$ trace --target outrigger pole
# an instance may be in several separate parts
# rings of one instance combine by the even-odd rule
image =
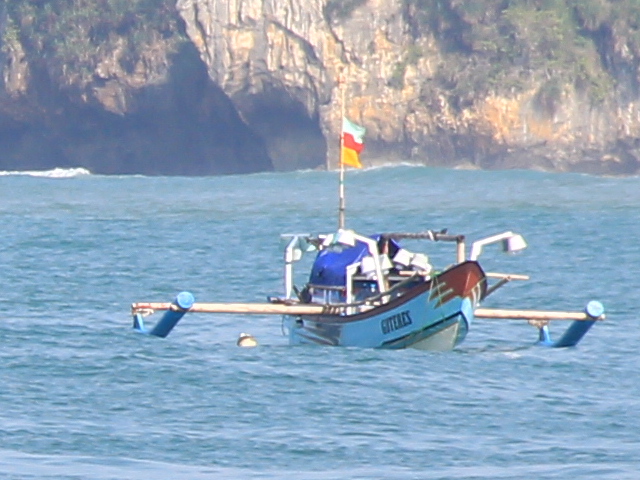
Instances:
[[[604,306],[596,300],[588,302],[583,312],[550,311],[532,310],[517,310],[482,308],[476,308],[473,315],[477,318],[504,319],[513,320],[526,320],[532,325],[539,329],[539,335],[538,344],[549,347],[559,348],[576,346],[596,322],[605,319]],[[551,320],[573,320],[559,340],[553,342],[549,330],[548,325]]]
[[[340,307],[335,306],[330,309],[322,305],[275,303],[196,303],[191,292],[180,292],[173,302],[143,302],[133,303],[131,307],[134,329],[147,334],[163,338],[167,336],[183,316],[187,313],[211,313],[277,315],[307,315],[340,314]],[[596,322],[605,319],[603,306],[598,301],[590,301],[583,312],[550,311],[536,310],[519,310],[476,308],[474,314],[476,318],[515,320],[527,320],[539,328],[539,339],[538,344],[550,347],[574,347]],[[573,321],[559,340],[552,342],[547,323],[552,320],[569,320]],[[153,328],[147,330],[143,318],[158,311],[165,312]],[[343,308],[349,308],[346,304]]]
[[[275,303],[220,303],[204,302],[181,306],[179,297],[175,302],[140,302],[132,304],[132,314],[139,314],[149,313],[157,311],[165,311],[199,313],[255,314],[296,315],[316,315],[325,314],[329,311],[323,305]],[[594,316],[586,311],[582,312],[531,310],[520,310],[477,308],[473,312],[476,318],[513,320],[570,320],[579,321],[604,320],[604,314]],[[180,295],[189,295],[184,292]]]

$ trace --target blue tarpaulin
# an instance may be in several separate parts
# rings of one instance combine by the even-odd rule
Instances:
[[[345,247],[341,245],[335,245],[319,252],[314,262],[311,272],[309,283],[313,285],[322,286],[344,286],[346,283],[346,267],[360,260],[369,254],[367,245],[358,241],[354,247]],[[388,253],[391,259],[400,247],[394,240],[388,240],[388,251],[380,247],[381,234],[369,237],[378,241],[378,247],[381,253]]]

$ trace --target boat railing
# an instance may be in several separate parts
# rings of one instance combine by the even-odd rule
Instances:
[[[456,259],[457,263],[461,263],[465,261],[466,257],[466,253],[465,236],[460,234],[448,234],[446,229],[439,231],[428,230],[421,232],[417,232],[413,233],[409,232],[402,232],[384,233],[380,236],[385,239],[394,240],[414,239],[435,241],[452,242],[456,242]]]
[[[387,303],[391,300],[397,298],[403,294],[403,290],[409,285],[418,281],[424,281],[426,278],[417,272],[410,276],[404,277],[399,281],[393,284],[390,288],[383,292],[378,292],[368,296],[364,299],[344,302],[326,302],[321,304],[336,312],[351,314],[359,313],[379,305]],[[325,290],[328,292],[345,291],[345,287],[328,286],[324,286],[308,284],[307,289]],[[311,299],[313,300],[314,294],[310,291]],[[319,303],[311,301],[310,303]]]
[[[335,234],[315,237],[305,234],[283,236],[288,242],[285,251],[285,298],[292,299],[299,295],[293,283],[293,264],[300,259],[304,251],[319,250],[337,244],[352,246],[358,241],[367,244],[369,256],[346,268],[346,281],[344,286],[330,286],[306,285],[310,298],[300,300],[344,309],[344,313],[349,314],[358,312],[370,305],[384,304],[401,294],[400,290],[418,278],[427,281],[434,273],[426,255],[409,253],[400,248],[411,257],[409,268],[405,270],[395,257],[392,263],[385,252],[381,254],[378,249],[379,241],[424,240],[456,243],[456,265],[466,261],[465,235],[449,234],[446,229],[441,231],[429,230],[418,232],[393,232],[381,234],[378,241],[358,234],[351,230],[340,230]],[[474,254],[470,256],[470,260],[476,260],[483,246],[498,242],[513,242],[514,238],[522,240],[516,243],[517,250],[526,245],[519,235],[509,232],[505,232],[473,243]],[[485,296],[490,294],[511,280],[521,280],[525,276],[502,274],[494,274],[500,276],[499,281],[489,287]],[[372,286],[371,293],[360,287]],[[370,261],[365,268],[365,260]],[[415,261],[419,256],[421,261]]]

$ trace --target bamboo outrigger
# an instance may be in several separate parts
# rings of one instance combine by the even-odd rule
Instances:
[[[329,313],[334,307],[315,305],[272,303],[194,303],[188,308],[184,309],[174,302],[139,302],[132,304],[132,313],[154,313],[158,311],[181,311],[193,313],[244,314],[252,314],[265,315],[269,314],[282,315],[319,315]],[[475,318],[535,321],[568,320],[586,321],[594,319],[585,312],[530,310],[479,308],[474,309]],[[605,316],[601,315],[595,320],[603,320]]]
[[[553,347],[575,346],[594,323],[605,318],[603,307],[598,301],[590,301],[583,312],[485,308],[479,306],[485,298],[512,280],[529,280],[527,275],[484,272],[477,261],[483,247],[492,243],[501,243],[506,251],[516,251],[527,247],[524,238],[512,232],[505,232],[473,243],[467,258],[464,236],[431,231],[414,234],[393,233],[367,237],[350,230],[339,229],[337,233],[328,235],[287,235],[284,256],[284,297],[271,297],[269,303],[196,303],[193,294],[181,292],[173,302],[139,302],[132,305],[135,329],[165,338],[186,313],[281,315],[291,344],[314,344],[396,349],[410,347],[432,350],[450,350],[463,341],[474,319],[526,320],[539,329],[538,344]],[[400,246],[400,240],[425,240],[456,243],[456,263],[440,271],[436,271],[423,253],[413,253]],[[308,283],[300,290],[293,283],[293,267],[306,251],[318,251]],[[553,320],[568,320],[573,322],[557,342],[551,339],[547,323]],[[153,328],[147,330],[144,319],[148,314],[164,311],[164,315]]]

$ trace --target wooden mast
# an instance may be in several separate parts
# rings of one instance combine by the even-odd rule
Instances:
[[[344,184],[345,170],[342,155],[343,155],[344,139],[343,125],[345,114],[345,79],[342,70],[339,75],[338,82],[340,90],[340,99],[341,109],[340,122],[339,126],[340,130],[339,159],[339,200],[338,223],[338,230],[341,230],[345,228],[345,189]]]

